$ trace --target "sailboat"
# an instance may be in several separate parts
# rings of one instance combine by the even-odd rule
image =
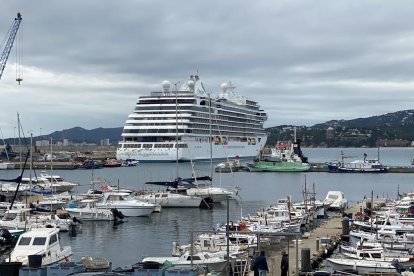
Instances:
[[[228,198],[233,196],[233,192],[225,188],[219,187],[213,187],[212,182],[214,168],[213,165],[213,149],[212,145],[213,141],[212,132],[211,109],[211,104],[209,104],[209,118],[210,126],[209,130],[210,134],[210,159],[211,175],[203,177],[196,177],[193,163],[191,160],[193,175],[193,177],[189,179],[179,179],[179,186],[187,187],[186,194],[194,196],[199,196],[214,203],[222,203]],[[211,102],[210,95],[209,96],[209,102]]]

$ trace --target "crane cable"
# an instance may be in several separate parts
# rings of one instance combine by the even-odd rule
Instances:
[[[23,77],[21,72],[22,56],[23,56],[22,51],[23,30],[23,25],[21,23],[18,31],[17,38],[17,42],[16,60],[16,80],[20,86],[21,81],[23,81]]]

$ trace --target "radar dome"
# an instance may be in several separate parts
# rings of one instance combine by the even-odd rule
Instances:
[[[162,83],[162,86],[164,91],[168,91],[170,89],[170,85],[171,85],[169,81],[168,80],[164,80]]]
[[[227,83],[222,83],[221,86],[220,86],[224,93],[225,92],[226,92],[228,88],[229,87]]]
[[[193,91],[195,86],[195,82],[193,80],[189,80],[187,83],[188,87],[191,91]]]

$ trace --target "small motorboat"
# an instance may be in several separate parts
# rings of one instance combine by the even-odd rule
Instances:
[[[97,209],[116,209],[126,216],[129,217],[150,216],[154,211],[156,205],[149,203],[140,201],[131,197],[129,193],[126,193],[110,191],[103,193],[103,201],[96,204]]]
[[[113,168],[116,167],[121,167],[123,164],[123,162],[119,160],[113,159],[109,159],[109,158],[103,162],[103,167]]]
[[[71,217],[75,217],[83,221],[110,221],[114,220],[114,211],[107,209],[102,209],[96,208],[96,200],[92,199],[85,199],[80,201],[79,206],[75,204],[71,204],[67,207],[65,209]]]
[[[122,166],[129,167],[134,167],[138,165],[139,163],[139,161],[134,159],[127,159],[123,161]]]
[[[20,236],[15,247],[11,253],[10,258],[5,261],[10,262],[21,262],[23,266],[29,265],[30,260],[34,255],[38,261],[41,261],[39,266],[45,266],[64,261],[70,261],[70,256],[73,254],[70,246],[61,247],[58,234],[59,229],[55,228],[34,228],[20,235]]]

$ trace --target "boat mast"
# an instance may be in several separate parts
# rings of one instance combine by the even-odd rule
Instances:
[[[210,145],[210,158],[211,174],[210,176],[212,179],[213,175],[213,152],[212,139],[213,141],[212,134],[212,125],[211,108],[211,98],[210,93],[208,93],[209,105],[209,123],[210,127],[209,127]]]
[[[21,171],[22,169],[22,158],[21,145],[20,128],[20,122],[19,113],[17,113],[18,125],[18,134],[19,150],[19,167]]]
[[[377,151],[377,159],[379,163],[380,161],[380,149],[378,146]]]
[[[32,185],[32,161],[33,163],[32,156],[32,138],[33,134],[31,132],[30,135],[30,148],[29,155],[30,153],[29,174],[29,187],[30,201],[29,203],[31,203],[31,199]],[[27,195],[26,197],[26,207],[28,207],[29,206],[27,201]]]
[[[294,127],[294,143],[298,142],[297,141],[296,134],[296,127]]]
[[[53,142],[52,139],[54,138],[50,137],[50,180],[51,190],[53,193],[53,161],[52,146]]]
[[[178,96],[177,83],[175,83],[175,94],[176,114],[176,176],[177,180],[179,176],[178,173],[178,139]]]

